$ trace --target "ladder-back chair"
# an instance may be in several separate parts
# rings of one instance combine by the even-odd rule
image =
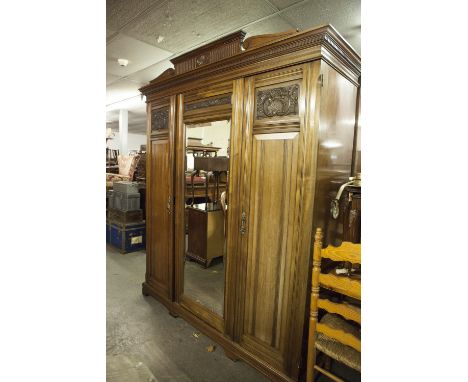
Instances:
[[[354,278],[349,275],[338,274],[334,269],[328,273],[323,273],[321,266],[322,258],[338,263],[347,262],[353,264],[361,264],[361,245],[348,242],[344,242],[338,247],[329,246],[322,249],[322,230],[318,228],[315,236],[313,257],[312,284],[307,364],[307,382],[313,382],[317,371],[337,382],[345,381],[316,364],[316,356],[317,350],[323,353],[332,359],[336,360],[360,372],[361,368],[360,361],[361,344],[360,335],[361,316],[360,311],[361,289],[361,281]],[[326,298],[320,298],[319,293],[321,288],[337,293],[342,299],[332,301]],[[318,323],[319,308],[325,313]],[[358,304],[349,303],[351,301],[357,302]]]

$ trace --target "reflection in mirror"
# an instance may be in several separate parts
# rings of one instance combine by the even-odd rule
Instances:
[[[184,274],[184,294],[220,316],[223,316],[224,298],[224,285],[226,254],[226,228],[228,201],[229,155],[230,121],[224,120],[200,124],[186,125],[186,162],[185,211],[185,251]]]

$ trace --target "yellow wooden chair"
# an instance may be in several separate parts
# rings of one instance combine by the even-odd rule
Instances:
[[[322,373],[334,381],[339,382],[345,381],[316,364],[316,356],[317,350],[357,371],[361,372],[361,352],[360,329],[361,319],[360,308],[343,300],[342,302],[333,302],[328,299],[319,297],[320,288],[324,288],[359,301],[360,306],[361,294],[361,281],[348,276],[338,275],[333,271],[324,274],[321,269],[321,259],[325,258],[335,262],[347,262],[361,265],[361,245],[348,242],[344,242],[338,247],[329,246],[322,249],[322,230],[318,227],[315,237],[313,258],[312,285],[307,365],[307,382],[313,382],[317,372]],[[318,323],[318,317],[319,308],[326,312]],[[353,321],[359,325],[353,325],[348,321]]]

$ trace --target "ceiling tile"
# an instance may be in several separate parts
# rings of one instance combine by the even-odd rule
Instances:
[[[106,38],[108,38],[115,34],[117,32],[115,31],[110,29],[106,29]]]
[[[120,78],[121,78],[121,77],[107,73],[106,74],[106,85],[108,85],[113,82],[114,82]]]
[[[169,51],[158,48],[144,42],[139,41],[120,33],[116,38],[111,41],[107,46],[107,73],[108,73],[122,77],[143,69],[167,58],[173,54]],[[130,61],[127,67],[121,67],[117,61],[118,58],[124,58]]]
[[[295,4],[305,0],[267,0],[280,10],[281,10]]]
[[[134,73],[128,76],[127,78],[146,84],[157,77],[161,74],[166,70],[175,66],[169,61],[171,60],[166,59],[147,68],[143,70]]]
[[[266,34],[276,33],[286,31],[295,28],[291,24],[287,22],[278,15],[262,21],[252,24],[247,27],[243,29],[247,33],[246,38],[257,35]]]
[[[125,100],[132,97],[140,96],[139,88],[143,85],[138,83],[124,79],[121,79],[111,84],[106,87],[106,105],[110,105],[120,101]]]
[[[135,38],[177,53],[183,52],[192,47],[196,46],[240,28],[244,25],[256,20],[274,13],[274,9],[264,0],[241,0],[237,1],[225,0],[169,0],[163,5],[152,10],[125,28],[125,33]],[[158,43],[160,36],[165,38]]]
[[[106,16],[107,28],[111,29],[118,30],[124,26],[137,16],[152,6],[157,6],[158,2],[163,4],[164,0],[107,0],[106,5]]]
[[[345,39],[360,53],[361,45],[360,47],[361,4],[360,0],[336,0],[332,1],[326,0],[310,1],[287,10],[281,13],[282,17],[293,24],[297,28],[301,30],[308,29],[317,26],[327,24],[332,24]]]

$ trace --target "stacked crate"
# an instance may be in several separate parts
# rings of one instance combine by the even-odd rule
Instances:
[[[143,219],[143,212],[140,206],[140,194],[138,190],[138,182],[133,182],[120,181],[113,183],[113,190],[107,192],[107,213],[106,236],[107,242],[119,248],[121,253],[125,253],[145,249],[145,222]]]

